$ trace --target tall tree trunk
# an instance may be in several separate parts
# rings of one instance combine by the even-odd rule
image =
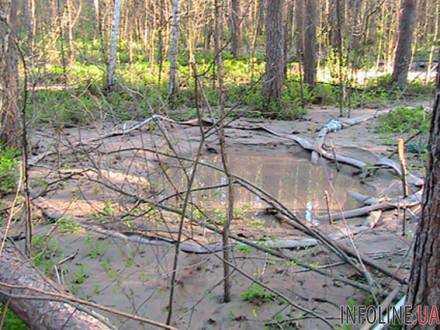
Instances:
[[[241,19],[240,0],[231,0],[230,24],[231,38],[231,52],[236,59],[239,55],[241,47],[241,37],[242,39],[241,30]]]
[[[158,83],[160,84],[162,79],[162,75],[164,58],[163,59],[164,51],[163,52],[164,44],[164,29],[166,26],[165,14],[165,10],[163,1],[161,1],[159,7],[160,8],[159,13],[159,24],[157,40],[157,54],[156,58],[158,65]]]
[[[345,12],[345,1],[337,0],[331,0],[331,6],[330,4],[331,9],[329,17],[330,33],[330,43],[333,49],[337,49],[339,47],[339,43],[342,38],[342,32],[340,27],[345,25],[345,17],[343,13]]]
[[[73,32],[73,9],[72,0],[68,0],[66,1],[67,21],[67,25],[68,45],[68,61],[69,65],[72,65],[74,61],[74,52],[73,37],[74,39]]]
[[[34,29],[33,25],[34,25],[33,19],[35,14],[33,2],[28,0],[23,0],[23,22],[26,29],[27,39],[29,49],[33,50],[32,49],[33,33]]]
[[[429,157],[427,169],[427,175],[425,180],[424,199],[422,210],[422,215],[417,230],[411,274],[406,303],[412,306],[413,315],[415,316],[417,312],[417,307],[431,306],[440,307],[440,284],[439,280],[440,276],[440,65],[437,68],[437,91],[433,110],[430,134],[429,147]],[[423,329],[438,329],[438,325],[434,325]],[[440,50],[438,59],[440,60]]]
[[[1,78],[0,85],[3,91],[0,97],[1,124],[0,131],[0,142],[8,146],[18,146],[19,136],[19,114],[18,109],[19,87],[18,60],[18,51],[14,42],[16,32],[18,28],[18,21],[17,14],[19,1],[11,0],[9,8],[9,13],[7,20],[10,29],[2,23],[0,23],[0,49],[2,60],[0,60],[0,68]]]
[[[303,52],[303,39],[304,33],[303,35],[304,21],[304,0],[295,0],[295,35],[296,47],[298,58],[298,60],[302,62]]]
[[[295,0],[295,32],[296,52],[298,63],[298,68],[300,87],[300,98],[302,107],[305,107],[304,86],[303,62],[303,46],[304,48],[303,42],[304,32],[303,34],[304,22],[304,4],[303,0]]]
[[[117,56],[117,52],[119,40],[120,21],[122,0],[114,0],[114,7],[112,24],[110,40],[109,47],[109,52],[107,70],[107,89],[112,89],[114,82],[114,77],[116,65]]]
[[[305,13],[304,18],[304,26],[303,31],[304,35],[303,40],[303,56],[304,78],[304,82],[310,86],[314,86],[316,81],[316,31],[317,15],[316,0],[305,0],[304,9]]]
[[[177,59],[178,53],[179,31],[179,0],[172,0],[172,20],[170,41],[169,52],[169,58],[170,66],[169,73],[168,92],[169,100],[173,103],[177,90]]]
[[[258,10],[258,14],[256,26],[256,36],[258,37],[262,32],[262,28],[264,24],[265,16],[265,10],[266,0],[256,0],[257,2]]]
[[[291,55],[291,51],[293,38],[293,30],[294,10],[294,6],[293,1],[288,1],[287,6],[287,12],[285,25],[284,32],[284,74],[286,77],[287,73],[287,67],[289,59]]]
[[[99,0],[94,0],[95,19],[96,21],[98,33],[98,37],[100,44],[100,49],[102,58],[101,59],[104,63],[108,62],[106,61],[107,55],[105,49],[105,42],[103,33],[102,20],[101,15],[100,4]]]
[[[399,25],[397,46],[396,46],[392,79],[395,84],[401,88],[406,86],[409,67],[411,59],[411,48],[416,19],[417,9],[417,0],[403,0],[401,4],[401,10],[399,18]]]
[[[282,14],[283,4],[283,0],[273,0],[267,1],[266,8],[266,64],[265,77],[263,87],[263,94],[268,102],[274,101],[279,102],[281,98],[281,94],[284,80],[284,65],[283,36],[283,19]]]

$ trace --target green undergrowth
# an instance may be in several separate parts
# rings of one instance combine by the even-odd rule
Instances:
[[[407,106],[409,107],[398,107],[391,112],[379,118],[378,121],[377,132],[384,134],[413,134],[420,131],[421,134],[426,134],[429,132],[430,124],[430,116],[422,106],[414,107]]]
[[[116,75],[118,85],[110,92],[103,88],[105,77],[105,66],[86,63],[79,61],[69,66],[65,72],[61,66],[53,65],[32,72],[33,79],[45,83],[32,93],[31,102],[28,113],[32,124],[52,124],[56,126],[66,126],[83,125],[96,120],[110,120],[119,121],[143,118],[153,113],[164,113],[177,120],[196,118],[195,82],[186,60],[182,59],[178,67],[179,91],[173,102],[173,110],[168,106],[167,85],[168,64],[164,62],[162,67],[145,61],[118,64]],[[224,64],[224,85],[226,108],[240,104],[230,115],[258,118],[268,118],[290,120],[301,118],[307,113],[302,104],[332,105],[338,106],[340,89],[336,83],[318,83],[313,88],[305,86],[301,87],[299,76],[289,69],[287,75],[280,102],[268,101],[262,94],[261,77],[264,71],[264,62],[258,58],[232,59],[225,55]],[[410,81],[405,91],[390,87],[390,76],[386,75],[379,78],[368,80],[365,85],[352,88],[344,102],[344,107],[357,108],[365,106],[380,106],[405,97],[426,97],[433,93],[433,84],[425,84],[421,81]],[[199,90],[199,104],[206,108],[207,103],[215,114],[219,101],[219,94],[214,82],[215,72],[210,58],[199,57],[197,69],[200,76],[199,83],[203,85],[203,91]]]
[[[19,152],[18,150],[14,148],[4,147],[0,145],[0,196],[10,193],[14,190],[17,183],[18,177],[17,171]]]
[[[268,291],[263,287],[260,285],[256,283],[252,283],[246,290],[241,293],[241,298],[245,301],[257,304],[260,304],[273,301],[275,300],[275,295]]]
[[[428,142],[431,117],[429,113],[427,113],[423,107],[419,106],[420,107],[399,107],[384,116],[379,117],[377,124],[376,129],[384,143],[391,146],[396,146],[398,138],[402,138],[406,141],[405,146],[406,151],[414,157],[410,157],[413,161],[409,163],[410,168],[415,169],[424,169],[428,155]]]

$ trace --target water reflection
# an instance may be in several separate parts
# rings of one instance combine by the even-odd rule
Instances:
[[[325,196],[325,190],[329,195],[329,209],[336,212],[341,207],[348,209],[357,206],[356,202],[347,195],[349,190],[367,193],[365,187],[359,183],[357,179],[350,176],[349,168],[338,172],[324,165],[313,165],[309,160],[309,154],[304,152],[284,153],[253,151],[232,151],[228,153],[230,168],[231,172],[248,180],[261,188],[279,200],[288,208],[309,216],[320,214],[327,210]],[[199,188],[226,183],[226,177],[219,172],[203,166],[199,166],[193,187]],[[226,189],[218,189],[193,193],[193,200],[211,208],[219,207],[226,202]],[[265,207],[268,205],[258,197],[241,187],[236,187],[236,208],[248,207],[253,209]],[[186,181],[181,173],[172,170],[172,175],[179,183],[180,188],[184,191]],[[213,155],[204,158],[203,161],[211,163],[221,167],[221,155]]]

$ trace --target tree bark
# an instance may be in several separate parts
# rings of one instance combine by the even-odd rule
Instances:
[[[118,44],[119,40],[120,18],[121,14],[121,10],[122,0],[114,0],[114,8],[112,24],[110,39],[109,50],[108,62],[107,71],[107,89],[109,90],[113,88],[114,82],[114,77],[116,65]]]
[[[99,0],[94,0],[94,5],[95,17],[97,28],[98,37],[100,44],[100,49],[102,58],[100,59],[104,61],[104,63],[108,61],[106,61],[107,55],[105,49],[105,42],[103,33],[102,20],[101,15],[100,4]]]
[[[1,78],[0,85],[3,91],[0,97],[1,124],[0,131],[0,142],[7,146],[18,146],[20,139],[18,102],[19,96],[19,84],[18,61],[18,51],[14,42],[16,33],[18,28],[18,19],[17,14],[19,1],[11,0],[9,8],[9,14],[7,18],[8,26],[0,22],[0,30],[1,34],[0,39],[0,49],[2,60],[0,60],[0,66]]]
[[[415,318],[418,306],[422,308],[422,312],[424,306],[434,307],[440,307],[440,284],[439,280],[440,276],[440,66],[437,67],[437,90],[434,105],[431,124],[429,147],[429,157],[426,176],[422,214],[416,235],[412,267],[406,303],[412,306],[412,313]],[[425,329],[438,329],[438,325],[423,327]],[[406,327],[410,329],[417,328],[414,324],[413,326]]]
[[[33,329],[39,330],[54,329],[109,329],[108,326],[96,318],[68,303],[45,300],[39,300],[12,298],[8,298],[9,295],[35,295],[35,293],[27,290],[9,289],[0,285],[0,299],[9,299],[9,307]],[[7,241],[0,255],[0,282],[13,285],[37,288],[44,291],[52,293],[65,293],[64,289],[43,276],[40,272],[33,267],[31,263],[13,244]],[[3,241],[3,233],[0,232],[0,237]]]
[[[303,35],[304,21],[304,0],[295,0],[295,37],[297,54],[298,56],[300,61],[302,62],[303,52],[303,39],[304,33]]]
[[[392,78],[393,81],[398,87],[403,88],[406,86],[409,67],[411,59],[411,49],[416,19],[417,9],[417,0],[403,0],[401,6],[401,10],[399,18],[399,23],[398,38],[395,53],[394,64]]]
[[[293,27],[294,15],[294,8],[293,1],[289,1],[286,5],[287,5],[286,12],[287,12],[285,25],[284,32],[284,74],[286,77],[287,71],[287,67],[289,58],[291,55],[292,42],[294,37]]]
[[[316,0],[305,0],[304,8],[305,12],[304,19],[304,27],[303,29],[304,37],[302,38],[303,42],[303,56],[304,78],[304,82],[310,86],[314,86],[316,81],[316,31],[317,15]]]
[[[172,20],[170,41],[169,52],[169,57],[170,67],[169,72],[168,93],[169,99],[172,104],[174,99],[177,91],[177,60],[178,52],[179,30],[179,0],[172,0]]]
[[[283,19],[282,14],[283,4],[283,0],[273,0],[267,1],[266,8],[266,64],[265,77],[263,87],[263,94],[268,102],[274,101],[279,102],[281,98],[281,94],[284,80],[284,73],[283,28]]]
[[[231,0],[230,22],[231,40],[231,51],[235,59],[239,56],[241,47],[241,40],[242,36],[241,31],[241,21],[240,0]]]

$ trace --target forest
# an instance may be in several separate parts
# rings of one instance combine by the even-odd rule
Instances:
[[[0,0],[0,330],[31,329],[398,329],[440,328],[440,67],[440,0]]]

